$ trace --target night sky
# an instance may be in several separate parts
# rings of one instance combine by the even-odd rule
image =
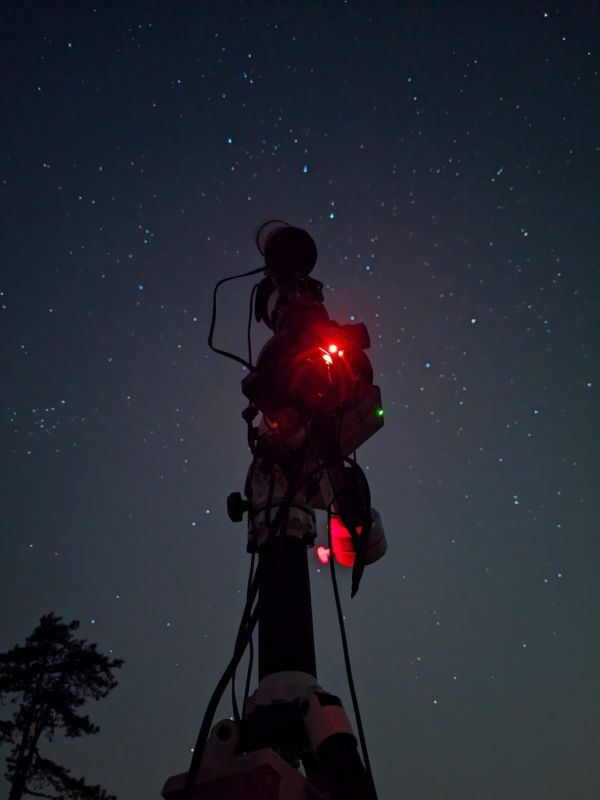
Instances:
[[[242,488],[249,461],[240,384],[244,369],[207,349],[211,291],[218,278],[262,266],[252,238],[260,222],[276,216],[310,231],[320,250],[314,276],[324,281],[327,309],[338,322],[365,321],[372,336],[371,358],[385,406],[385,427],[358,452],[389,539],[387,556],[367,570],[359,594],[351,602],[349,572],[340,575],[353,666],[379,800],[596,800],[600,795],[600,551],[598,545],[598,245],[600,119],[598,53],[600,12],[596,3],[393,2],[9,2],[1,5],[0,296],[2,427],[0,598],[3,610],[0,650],[23,640],[46,611],[81,620],[81,634],[125,661],[118,688],[88,711],[102,728],[98,736],[49,744],[45,752],[124,800],[158,798],[165,778],[186,768],[208,698],[232,652],[249,567],[245,526],[227,520],[225,496]],[[310,552],[319,681],[351,710],[328,572]],[[243,355],[251,278],[223,287],[216,344]],[[232,714],[228,695],[216,719]]]

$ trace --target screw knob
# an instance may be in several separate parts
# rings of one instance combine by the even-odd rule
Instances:
[[[233,492],[228,495],[227,500],[227,509],[228,515],[231,521],[236,522],[242,521],[244,513],[249,510],[250,506],[249,502],[247,500],[243,499],[241,493],[237,492]]]

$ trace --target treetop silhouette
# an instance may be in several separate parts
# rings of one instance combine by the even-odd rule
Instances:
[[[87,716],[76,711],[89,701],[104,698],[117,684],[112,671],[122,666],[123,660],[110,658],[98,652],[96,645],[73,636],[79,625],[78,621],[66,623],[52,612],[41,617],[37,626],[25,642],[0,655],[0,700],[17,705],[11,720],[0,720],[0,744],[13,745],[6,762],[5,776],[11,785],[9,800],[20,800],[24,795],[61,800],[115,800],[99,786],[88,785],[84,779],[72,777],[69,770],[40,755],[39,747],[42,737],[52,740],[58,730],[68,738],[97,733],[99,729]]]

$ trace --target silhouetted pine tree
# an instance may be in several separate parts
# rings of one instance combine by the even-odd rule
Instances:
[[[97,733],[99,728],[92,723],[87,715],[80,715],[75,712],[89,700],[104,698],[117,684],[111,671],[122,666],[122,660],[109,658],[97,652],[96,645],[74,638],[73,633],[79,626],[79,622],[64,623],[60,617],[51,613],[41,617],[39,624],[25,642],[0,655],[0,700],[10,699],[17,707],[11,720],[0,720],[0,744],[9,744],[13,747],[7,760],[5,776],[11,785],[9,800],[20,800],[25,795],[62,800],[115,800],[99,786],[88,785],[84,780],[72,777],[69,770],[40,755],[39,746],[42,735],[51,741],[58,730],[68,737]]]

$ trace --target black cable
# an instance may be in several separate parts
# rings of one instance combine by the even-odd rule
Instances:
[[[350,691],[365,768],[375,797],[376,791],[370,763],[364,731],[353,678],[350,657],[341,604],[335,571],[331,531],[331,506],[327,510],[328,543],[330,554],[329,561],[331,578],[336,608],[346,670],[349,689]]]
[[[271,516],[276,479],[274,469],[271,473],[268,493],[264,511],[264,518],[265,524],[269,531],[268,538],[277,535],[283,529],[284,533],[287,528],[289,505],[298,488],[298,484],[302,478],[304,471],[304,465],[302,465],[295,482],[289,482],[283,498],[272,521]],[[250,570],[247,588],[246,606],[241,620],[236,639],[236,647],[241,638],[245,625],[246,611],[252,604],[251,593],[253,589],[253,576],[256,550],[252,554]],[[248,640],[249,654],[244,691],[244,696],[241,719],[245,719],[246,703],[248,698],[254,659],[254,644],[252,634]],[[240,717],[235,686],[235,669],[232,676],[232,705],[236,722],[240,722]],[[254,461],[250,470],[254,470]]]
[[[248,637],[252,634],[258,620],[259,610],[258,605],[251,614],[244,635],[241,640],[236,646],[234,653],[230,661],[213,692],[209,701],[197,739],[190,765],[186,778],[185,789],[189,790],[195,785],[202,760],[211,725],[220,700],[244,652]]]
[[[252,580],[252,584],[249,591],[236,638],[234,650],[243,642],[245,632],[249,623],[252,611],[258,592],[262,572],[260,562],[255,572]]]
[[[193,752],[185,783],[185,789],[189,790],[195,785],[205,749],[213,719],[222,696],[232,678],[250,640],[259,617],[259,603],[254,606],[261,580],[263,562],[259,560],[251,584],[247,597],[234,647],[234,653],[213,692],[206,709]],[[303,469],[296,475],[296,480],[289,483],[269,529],[268,539],[278,534],[283,527],[284,534],[287,523],[287,514],[291,500],[297,491],[299,485],[303,478]]]
[[[185,788],[189,789],[195,785],[215,712],[229,682],[232,678],[245,650],[259,617],[259,607],[254,605],[257,596],[261,575],[261,565],[260,561],[253,576],[252,583],[246,601],[235,642],[234,653],[215,688],[208,703],[193,751],[192,757],[186,778]]]
[[[245,707],[249,692],[249,682],[250,684],[254,655],[254,645],[252,635],[248,641],[249,653],[249,658],[246,677],[242,709],[242,714],[240,715],[237,702],[236,687],[236,674],[234,670],[231,682],[232,690],[232,704],[235,720],[239,723],[245,716]],[[251,592],[254,574],[256,555],[256,551],[252,552],[248,577],[246,595],[246,604],[248,604]],[[240,634],[243,623],[242,619],[236,642]]]
[[[242,715],[242,719],[246,719],[248,697],[250,692],[250,686],[254,661],[254,647],[253,636],[251,636],[249,640],[249,654],[246,678],[246,683],[244,689],[244,693]]]
[[[232,705],[235,720],[238,724],[241,720],[237,702],[236,687],[236,670],[234,670],[231,681]],[[251,558],[246,591],[246,607],[249,602],[251,591],[254,572],[255,560],[255,552],[253,552]],[[251,670],[251,664],[253,657],[253,642],[251,637],[249,641],[250,653],[250,665],[249,669]],[[236,643],[241,632],[238,629],[238,637],[236,637]],[[244,706],[242,707],[242,718],[244,714]],[[248,675],[245,686],[248,686]],[[244,705],[246,700],[246,693],[244,696]],[[240,630],[243,623],[240,622]]]
[[[255,284],[252,289],[250,297],[249,308],[249,313],[247,327],[247,336],[248,358],[248,362],[252,365],[252,348],[251,333],[253,313],[254,304],[254,300],[259,284]]]
[[[236,355],[220,349],[213,346],[213,339],[216,322],[217,300],[217,295],[219,287],[224,283],[233,280],[264,272],[265,266],[243,273],[224,278],[217,282],[213,291],[212,314],[208,338],[208,345],[213,351],[238,362],[250,370],[254,369],[251,363]]]
[[[256,551],[253,551],[251,558],[246,590],[246,599],[244,608],[236,636],[236,642],[234,651],[241,639],[245,626],[249,611],[253,604],[253,589],[254,579],[255,557]],[[241,720],[237,702],[236,689],[236,671],[234,670],[231,681],[232,699],[232,706],[235,720],[238,724]],[[251,464],[247,479],[245,492],[248,500],[251,501],[252,481],[257,460],[253,460]],[[249,642],[252,657],[253,659],[253,641],[251,636]],[[244,707],[242,707],[242,718],[244,714]]]
[[[237,700],[236,691],[236,670],[235,668],[231,680],[231,699],[234,718],[237,724],[241,721]]]
[[[242,719],[245,719],[246,715],[246,711],[254,660],[254,648],[253,635],[251,634],[249,641],[249,648],[248,663],[244,691],[242,711]],[[248,586],[247,591],[249,595],[251,585],[251,579],[253,575],[255,562],[256,552],[253,552],[251,558],[251,562]]]

